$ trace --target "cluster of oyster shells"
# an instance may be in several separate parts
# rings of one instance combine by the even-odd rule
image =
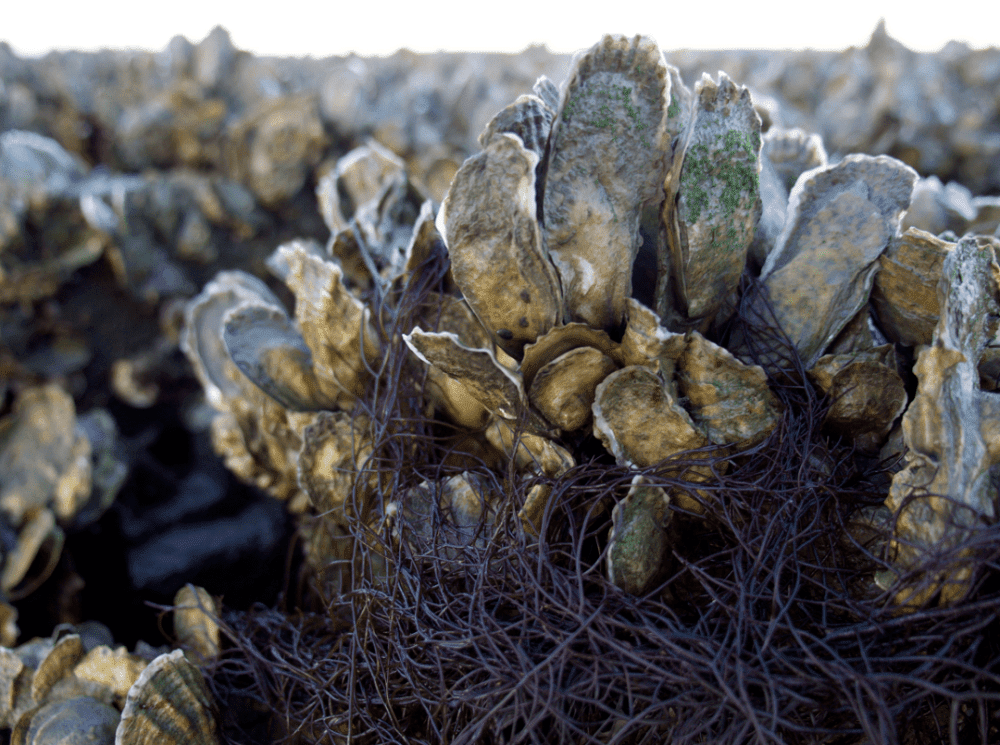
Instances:
[[[735,312],[744,273],[759,274],[764,290],[750,316],[769,316],[786,332],[817,389],[835,399],[825,425],[870,453],[893,447],[907,458],[885,505],[902,512],[890,550],[901,570],[918,567],[920,553],[955,541],[995,515],[988,471],[995,461],[993,396],[979,387],[996,324],[997,240],[968,236],[955,243],[900,226],[919,177],[894,157],[851,155],[831,163],[818,136],[772,126],[765,134],[748,90],[725,75],[703,77],[691,91],[649,38],[608,37],[576,58],[561,89],[546,78],[491,119],[479,139],[482,150],[459,167],[439,209],[410,181],[400,160],[372,142],[343,157],[316,189],[331,236],[326,247],[300,240],[278,247],[268,265],[296,296],[294,318],[261,281],[245,273],[221,273],[188,307],[184,344],[214,408],[213,439],[233,471],[318,518],[302,518],[312,564],[329,569],[329,558],[347,558],[352,538],[343,515],[396,519],[414,542],[428,539],[424,521],[436,499],[463,540],[482,540],[470,525],[494,515],[499,495],[470,474],[383,495],[361,474],[371,450],[370,421],[350,413],[385,342],[377,337],[361,294],[407,281],[443,241],[456,292],[441,296],[438,331],[418,323],[400,336],[427,371],[426,400],[430,409],[467,431],[466,446],[511,463],[522,476],[558,477],[575,465],[573,443],[590,433],[622,464],[641,469],[691,449],[755,444],[772,432],[783,412],[752,352],[753,340],[735,333],[727,349],[707,339]],[[615,509],[608,551],[608,577],[637,595],[654,586],[666,556],[664,532],[675,507],[697,514],[700,500],[646,485],[639,479]],[[916,399],[908,402],[903,369],[889,340],[918,345]],[[551,488],[533,486],[520,513],[526,532],[538,533]],[[957,566],[951,576],[934,581],[945,603],[960,597],[967,568]],[[938,496],[906,503],[917,486]],[[652,282],[639,268],[656,266]],[[768,366],[788,363],[763,355]]]
[[[14,648],[0,647],[0,727],[10,730],[10,743],[20,745],[141,745],[151,743],[186,743],[190,745],[218,745],[216,707],[198,666],[218,655],[218,630],[213,617],[218,611],[215,603],[205,590],[189,585],[181,589],[175,598],[174,628],[182,644],[188,649],[149,655],[128,652],[124,646],[113,647],[110,632],[100,624],[91,621],[76,628],[59,628],[51,638],[36,638]],[[193,656],[194,664],[185,655]]]

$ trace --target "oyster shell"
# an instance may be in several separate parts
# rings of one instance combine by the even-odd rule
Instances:
[[[540,160],[545,157],[545,151],[555,112],[553,108],[545,104],[540,97],[529,95],[522,95],[517,100],[500,111],[488,124],[479,137],[479,144],[485,150],[493,138],[500,133],[504,132],[517,135],[520,139],[524,148],[535,153]]]
[[[199,670],[187,660],[180,649],[159,656],[150,663],[129,691],[115,737],[115,745],[218,745],[215,705]]]
[[[987,340],[987,320],[997,312],[997,267],[991,246],[967,236],[945,257],[939,288],[940,316],[931,345],[920,350],[914,370],[918,380],[917,395],[901,419],[907,448],[904,468],[893,477],[886,505],[898,514],[892,547],[898,564],[908,569],[919,568],[924,552],[950,549],[996,514],[996,491],[990,487],[989,469],[1000,457],[997,435],[1000,395],[979,390],[977,364]],[[939,591],[941,604],[954,604],[967,593],[973,566],[959,559],[949,571],[915,587],[901,588],[896,599],[900,604],[921,605]]]
[[[886,250],[879,258],[879,270],[876,274],[870,301],[878,317],[880,327],[890,341],[912,346],[930,343],[940,314],[937,290],[944,259],[955,245],[916,228],[908,228],[901,236],[893,239]]]
[[[11,736],[11,745],[113,745],[120,717],[118,711],[108,704],[88,696],[77,696],[72,698],[50,701],[23,715],[13,729]]]
[[[669,144],[666,130],[667,104],[670,82],[661,54],[652,39],[605,36],[599,43],[575,59],[549,139],[549,152],[542,204],[545,241],[560,278],[564,297],[566,320],[581,321],[597,329],[614,330],[623,324],[631,291],[632,266],[639,248],[639,220],[644,203],[659,204],[663,197],[664,158]]]
[[[494,135],[483,152],[468,159],[457,174],[437,217],[437,228],[447,244],[453,276],[469,305],[500,347],[519,360],[524,345],[533,341],[561,321],[562,299],[558,277],[545,249],[536,216],[535,169],[539,159],[537,154],[525,148],[518,136],[502,132]]]
[[[642,475],[636,475],[625,498],[616,504],[612,511],[612,525],[608,537],[607,560],[607,576],[610,581],[626,592],[641,596],[653,588],[654,584],[661,576],[670,555],[670,547],[666,529],[671,517],[669,495],[661,488],[647,484]]]
[[[917,174],[911,168],[888,156],[849,155],[835,165],[817,168],[802,174],[791,193],[787,218],[781,237],[764,266],[761,277],[767,289],[777,322],[793,341],[807,368],[812,367],[828,345],[867,301],[878,264],[877,260],[898,231],[901,212],[907,208]]]
[[[591,419],[591,410],[597,385],[617,368],[612,359],[593,347],[580,347],[564,353],[541,368],[535,376],[528,395],[531,402],[548,420],[565,432],[575,431],[584,427]]]
[[[218,616],[218,609],[215,601],[204,588],[187,584],[178,590],[173,599],[174,610],[173,615],[174,630],[179,644],[195,663],[203,664],[218,657],[219,651],[220,633],[217,620],[213,616]]]
[[[677,193],[677,202],[664,201],[664,218],[672,260],[672,274],[676,286],[675,299],[679,310],[689,323],[705,327],[726,305],[731,310],[735,305],[735,294],[761,209],[759,176],[760,170],[760,120],[753,108],[749,91],[745,86],[739,88],[723,72],[717,84],[706,73],[696,86],[693,119],[681,137],[683,145],[675,159],[666,188],[668,196]],[[673,183],[675,173],[680,183]]]

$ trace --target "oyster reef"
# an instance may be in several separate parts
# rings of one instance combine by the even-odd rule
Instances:
[[[875,742],[1000,741],[996,603],[1000,576],[1000,257],[1000,52],[953,49],[917,57],[878,27],[867,47],[837,54],[663,53],[649,36],[608,36],[568,59],[535,49],[495,65],[487,57],[398,55],[388,60],[261,61],[235,49],[221,28],[195,47],[179,37],[153,62],[77,59],[93,84],[80,87],[60,56],[33,67],[0,45],[0,639],[0,722],[15,743],[48,744],[72,729],[98,742],[817,742]],[[117,623],[125,590],[90,600],[98,573],[172,612],[162,647],[114,645],[124,629],[83,621],[81,613],[104,612]],[[51,634],[16,644],[43,606],[61,623]],[[236,592],[274,574],[273,608]],[[119,565],[88,564],[112,534],[121,542]],[[123,333],[104,316],[139,319]]]

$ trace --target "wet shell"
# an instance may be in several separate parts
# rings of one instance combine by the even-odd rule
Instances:
[[[566,320],[580,321],[602,330],[618,329],[622,325],[631,291],[632,268],[639,246],[639,219],[644,202],[661,202],[668,145],[665,126],[669,79],[660,52],[651,38],[607,37],[576,59],[551,133],[543,201],[543,216],[546,244],[559,273],[565,300]]]
[[[195,662],[203,664],[216,658],[219,653],[220,632],[217,620],[218,608],[212,596],[203,588],[188,584],[178,590],[174,597],[173,603],[175,607],[173,614],[174,628],[178,643]]]
[[[152,661],[129,691],[125,706],[115,735],[115,745],[218,745],[215,705],[199,670],[187,660],[180,649],[161,655]]]
[[[119,721],[118,711],[113,707],[90,696],[79,696],[67,699],[61,699],[46,703],[22,716],[13,730],[11,737],[11,745],[113,745]]]
[[[613,360],[593,347],[581,347],[564,353],[544,366],[537,374],[529,391],[529,400],[547,419],[565,432],[581,429],[590,421],[595,390],[598,384],[617,368]]]
[[[539,160],[538,154],[526,149],[518,136],[499,132],[490,141],[485,151],[468,159],[457,173],[437,218],[437,226],[447,245],[453,276],[468,303],[499,346],[516,359],[520,359],[523,346],[533,341],[561,321],[562,297],[558,277],[545,249],[536,216],[535,168]]]
[[[615,505],[612,511],[612,527],[608,535],[607,571],[608,579],[627,593],[642,595],[649,591],[661,576],[670,554],[670,548],[666,527],[671,516],[669,496],[662,488],[646,484],[642,476],[636,474],[626,497]]]

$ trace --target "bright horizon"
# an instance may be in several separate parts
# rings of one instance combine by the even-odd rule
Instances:
[[[247,13],[248,3],[231,0],[176,0],[164,5],[137,3],[133,0],[52,0],[43,4],[10,2],[4,10],[0,41],[6,41],[19,56],[39,56],[54,50],[138,49],[155,52],[163,50],[174,35],[182,35],[197,44],[218,24],[227,29],[235,46],[261,56],[325,57],[335,55],[388,56],[403,47],[421,53],[438,51],[517,52],[537,43],[556,53],[569,53],[589,47],[605,33],[646,34],[655,38],[661,49],[799,49],[838,50],[866,44],[879,19],[884,17],[889,35],[915,51],[938,52],[949,40],[963,41],[976,48],[1000,45],[1000,2],[973,10],[954,2],[948,14],[928,15],[916,12],[912,3],[899,0],[843,0],[835,4],[837,16],[816,19],[814,6],[788,0],[763,4],[722,0],[697,8],[691,3],[650,14],[648,2],[579,0],[569,12],[526,0],[471,6],[467,0],[452,0],[421,6],[411,1],[383,0],[378,5],[363,3],[318,5],[306,0],[283,0],[262,12]],[[168,8],[169,18],[156,15]],[[472,16],[470,6],[480,9]]]

